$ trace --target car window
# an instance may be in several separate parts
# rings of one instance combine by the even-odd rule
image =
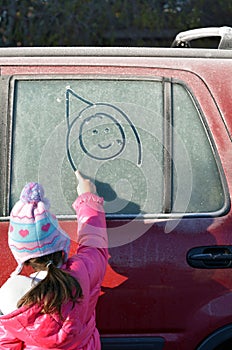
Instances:
[[[40,181],[45,187],[54,209],[57,214],[72,214],[71,204],[75,197],[74,189],[74,176],[66,155],[66,136],[69,129],[68,141],[73,164],[87,176],[93,176],[98,183],[99,193],[105,197],[105,204],[107,212],[112,214],[118,213],[161,212],[162,208],[162,83],[161,79],[156,81],[119,80],[35,80],[15,81],[14,106],[14,128],[12,162],[12,177],[11,206],[19,196],[19,189],[28,181]],[[153,196],[147,196],[153,190]]]
[[[157,79],[48,79],[14,79],[12,84],[13,104],[13,126],[11,164],[11,183],[10,208],[15,203],[24,184],[29,181],[39,181],[44,185],[48,197],[51,201],[53,211],[58,215],[72,215],[71,203],[75,198],[73,168],[77,168],[85,175],[94,179],[97,185],[99,195],[104,196],[106,212],[112,217],[119,216],[154,215],[162,213],[212,212],[221,208],[225,200],[220,175],[210,139],[202,120],[199,110],[185,86],[178,83],[171,83],[171,94],[166,94],[166,80],[158,77]],[[170,190],[166,195],[170,196],[171,207],[167,210],[164,198],[166,182],[171,184]],[[172,160],[170,167],[165,166],[167,156]],[[171,139],[170,149],[166,149],[166,139]],[[171,114],[171,119],[167,120],[167,113]],[[171,106],[167,112],[166,104]]]
[[[182,212],[186,211],[191,213],[208,212],[213,212],[219,210],[223,205],[225,200],[223,187],[221,181],[219,170],[215,158],[215,152],[213,152],[212,144],[201,116],[200,111],[188,90],[180,84],[173,84],[173,128],[174,132],[173,139],[173,163],[175,167],[173,174],[173,212]],[[182,153],[185,148],[185,154]],[[184,158],[187,154],[187,159]]]

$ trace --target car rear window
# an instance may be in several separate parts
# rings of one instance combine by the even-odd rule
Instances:
[[[21,189],[27,181],[37,181],[43,184],[52,205],[52,210],[58,215],[74,215],[70,205],[75,198],[75,180],[72,169],[77,168],[85,175],[93,179],[97,185],[99,195],[104,196],[106,213],[112,218],[117,217],[155,216],[161,214],[190,213],[216,213],[223,207],[225,200],[220,165],[210,136],[204,124],[204,118],[192,95],[184,84],[159,77],[152,79],[94,78],[51,78],[42,77],[38,79],[28,78],[22,79],[13,78],[12,85],[13,116],[12,129],[10,209],[19,196]]]

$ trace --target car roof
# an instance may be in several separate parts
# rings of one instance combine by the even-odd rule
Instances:
[[[62,57],[89,56],[100,56],[109,57],[116,56],[139,57],[141,56],[146,57],[193,57],[232,57],[232,50],[220,49],[216,49],[182,48],[171,48],[149,47],[24,47],[18,48],[0,48],[0,57],[57,57],[64,56]]]

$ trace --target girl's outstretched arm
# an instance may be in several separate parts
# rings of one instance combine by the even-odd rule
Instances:
[[[108,239],[107,235],[106,226],[105,214],[103,206],[103,198],[99,197],[96,193],[96,188],[94,184],[88,179],[83,178],[79,171],[77,171],[76,174],[78,182],[77,191],[79,196],[73,204],[73,208],[75,209],[77,215],[78,231],[78,243],[82,245],[99,248],[108,248]]]
[[[73,208],[75,209],[77,215],[78,233],[78,238],[77,238],[79,245],[77,252],[76,258],[70,259],[69,261],[70,265],[69,266],[70,270],[76,271],[78,279],[78,271],[83,268],[83,263],[87,269],[90,279],[90,285],[92,289],[97,285],[100,287],[104,276],[108,260],[108,239],[106,227],[105,213],[103,206],[103,199],[96,194],[96,186],[89,180],[83,178],[79,172],[76,173],[78,181],[79,181],[77,189],[79,196],[73,204]]]

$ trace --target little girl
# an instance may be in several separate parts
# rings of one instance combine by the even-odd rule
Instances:
[[[90,180],[85,180],[77,170],[76,175],[79,182],[77,189],[79,196],[72,206],[76,210],[78,226],[78,241],[79,245],[76,254],[68,258],[70,242],[68,235],[60,228],[56,217],[49,212],[49,204],[44,195],[42,186],[37,183],[30,183],[24,187],[19,200],[12,209],[10,217],[9,236],[9,246],[18,264],[16,269],[0,290],[0,308],[3,314],[0,318],[0,349],[17,350],[68,349],[97,350],[101,348],[99,335],[95,321],[95,307],[99,296],[101,284],[104,276],[108,258],[106,225],[103,207],[103,199],[97,196],[95,186]],[[19,275],[24,265],[29,265],[36,271],[29,277]]]

